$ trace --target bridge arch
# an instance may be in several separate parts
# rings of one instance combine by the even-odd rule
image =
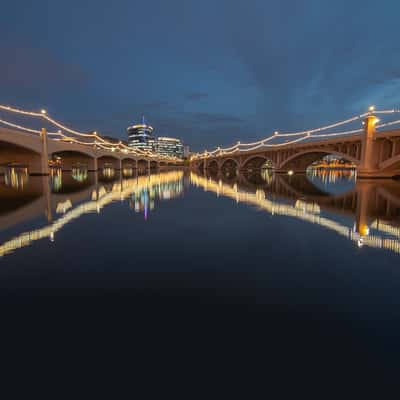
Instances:
[[[271,159],[261,155],[252,155],[243,160],[241,164],[241,169],[248,170],[257,170],[262,169],[265,165],[265,168],[273,168],[274,166],[273,162]]]
[[[233,158],[229,158],[221,160],[220,164],[220,168],[221,174],[223,178],[229,181],[237,177],[238,171],[239,169],[239,165],[238,161]]]
[[[42,174],[42,157],[40,151],[36,151],[34,146],[17,144],[12,142],[0,141],[0,167],[6,168],[9,166],[18,165],[27,168],[27,173],[32,174]],[[0,173],[5,172],[0,170]]]
[[[42,150],[42,145],[40,137],[38,134],[27,133],[19,131],[15,131],[8,129],[0,128],[0,142],[7,143],[29,150],[36,153],[40,154]]]
[[[391,176],[400,175],[400,154],[398,155],[390,158],[380,163],[378,167],[381,171],[386,172],[391,172]]]
[[[341,158],[345,159],[350,162],[357,166],[360,164],[359,160],[354,157],[347,154],[332,150],[326,149],[308,149],[292,155],[286,159],[280,164],[279,169],[285,169],[304,172],[312,163],[320,159],[324,156],[329,155],[335,155]]]
[[[127,178],[132,177],[136,168],[136,160],[135,160],[131,158],[125,158],[121,160],[121,164],[122,172],[121,170],[122,177]]]
[[[144,159],[139,159],[137,163],[137,167],[139,172],[146,172],[148,168],[148,160]]]
[[[115,155],[107,154],[108,155],[103,155],[99,157],[98,157],[97,161],[99,170],[107,167],[115,169],[115,170],[120,169],[120,164],[121,162],[119,157]]]
[[[235,169],[239,167],[239,163],[236,159],[232,158],[226,158],[228,159],[224,159],[220,162],[221,168],[222,169],[231,169],[235,168]]]
[[[81,166],[87,168],[87,170],[92,171],[96,170],[95,159],[90,152],[85,151],[82,149],[78,150],[64,150],[53,152],[51,158],[59,163],[62,170],[65,171],[72,171],[73,167]]]
[[[208,171],[212,174],[217,174],[219,170],[219,164],[217,160],[216,159],[212,159],[207,163],[207,167]]]

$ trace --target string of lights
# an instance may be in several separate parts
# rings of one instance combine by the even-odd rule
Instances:
[[[43,119],[60,129],[58,132],[49,132],[48,136],[60,136],[62,141],[68,141],[84,145],[97,146],[109,151],[120,151],[126,154],[131,154],[137,156],[141,156],[161,159],[167,161],[179,161],[175,157],[156,155],[149,151],[138,149],[133,149],[126,145],[120,141],[117,143],[107,140],[100,136],[97,132],[89,133],[82,132],[72,129],[50,117],[45,109],[43,109],[39,112],[26,111],[18,108],[2,105],[0,105],[0,110],[31,117]],[[33,129],[1,119],[0,120],[0,124],[20,130],[40,135],[41,131]],[[83,142],[62,133],[61,130],[69,133],[75,136],[83,137],[93,139],[93,142]]]
[[[252,143],[243,143],[239,142],[231,147],[223,148],[219,147],[212,151],[206,151],[192,155],[192,160],[209,158],[215,155],[221,156],[234,154],[240,151],[245,153],[262,148],[272,148],[281,147],[289,145],[313,138],[323,138],[349,135],[362,133],[363,129],[354,129],[345,131],[337,132],[320,133],[328,130],[335,129],[341,126],[356,122],[368,116],[372,116],[375,114],[389,114],[400,113],[400,109],[384,110],[375,110],[375,106],[371,106],[368,112],[328,125],[313,129],[289,133],[284,133],[274,132],[271,136]],[[279,143],[268,143],[271,141],[278,138],[287,137],[292,137],[295,136],[300,136],[300,138]],[[400,120],[396,120],[385,124],[377,125],[376,128],[380,128],[393,125],[400,124]]]

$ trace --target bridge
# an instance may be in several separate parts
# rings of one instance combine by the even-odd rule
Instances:
[[[19,249],[32,244],[36,241],[46,238],[53,242],[56,240],[56,234],[68,224],[86,214],[99,214],[103,208],[114,202],[132,198],[132,195],[139,194],[144,191],[156,193],[159,199],[172,199],[171,187],[175,187],[175,196],[180,195],[183,191],[183,180],[184,172],[180,170],[172,170],[149,175],[139,176],[127,179],[119,178],[107,183],[100,183],[96,176],[92,180],[88,179],[82,186],[75,181],[73,186],[68,180],[62,182],[67,188],[66,193],[55,193],[50,189],[49,178],[45,176],[33,178],[24,191],[20,192],[6,187],[0,182],[0,199],[12,200],[11,210],[0,206],[0,230],[4,232],[21,224],[23,226],[28,222],[46,216],[46,225],[39,228],[21,233],[0,244],[0,257]],[[32,183],[33,179],[40,180],[40,184],[36,181]]]
[[[38,125],[47,125],[58,130],[51,132],[46,126],[36,130],[30,126],[23,125],[11,122],[9,118],[0,118],[0,124],[6,127],[0,127],[0,166],[24,165],[31,175],[49,175],[49,161],[57,162],[57,165],[65,171],[71,170],[75,166],[84,166],[90,171],[96,171],[107,166],[119,170],[128,167],[136,169],[154,169],[164,166],[181,165],[183,161],[174,157],[162,156],[158,154],[129,147],[119,141],[111,141],[104,138],[95,132],[81,132],[70,128],[50,117],[46,111],[34,112],[26,111],[6,106],[0,104],[0,112],[19,118],[28,118]]]
[[[388,178],[400,176],[400,129],[392,129],[393,126],[400,124],[400,120],[389,121],[381,124],[378,116],[386,118],[400,112],[400,110],[385,110],[379,111],[371,107],[369,112],[339,122],[315,129],[290,133],[282,133],[276,132],[272,135],[257,142],[249,143],[243,143],[239,142],[233,146],[226,148],[219,147],[212,151],[205,151],[191,156],[191,168],[195,171],[203,171],[212,170],[227,173],[231,171],[250,171],[268,167],[274,169],[276,173],[304,173],[311,164],[327,155],[334,155],[344,159],[353,164],[359,178]],[[362,121],[363,127],[344,131],[337,130],[345,125],[355,124]]]
[[[244,203],[252,206],[273,216],[285,216],[301,220],[312,224],[316,224],[333,231],[353,242],[360,247],[364,246],[385,249],[400,253],[400,229],[397,222],[400,203],[400,193],[398,185],[392,181],[360,180],[353,190],[339,195],[328,195],[321,192],[317,196],[314,190],[310,195],[307,191],[299,192],[298,188],[292,185],[292,180],[286,180],[284,176],[275,176],[276,180],[272,184],[254,185],[248,182],[245,177],[227,183],[220,179],[204,176],[191,172],[191,181],[194,186],[202,188],[207,192],[211,192],[218,196],[230,198],[237,203]],[[344,216],[347,222],[337,216]]]
[[[200,176],[192,172],[190,178],[192,184],[216,195],[227,197],[238,203],[244,203],[255,207],[274,216],[284,216],[319,225],[335,232],[361,247],[365,246],[386,249],[400,254],[400,222],[398,218],[400,206],[400,187],[395,181],[361,180],[347,192],[333,195],[322,191],[311,184],[305,184],[303,175],[275,175],[274,179],[263,184],[253,182],[241,174],[233,180]],[[7,231],[14,232],[18,226],[25,227],[27,222],[45,216],[45,226],[10,237],[0,244],[0,257],[45,238],[53,242],[57,237],[57,233],[70,223],[85,214],[97,214],[109,204],[126,199],[138,199],[143,191],[155,192],[160,199],[170,199],[172,186],[177,196],[183,194],[184,186],[184,171],[177,170],[124,179],[120,176],[109,182],[100,182],[96,172],[82,184],[74,180],[67,174],[63,175],[61,190],[47,177],[31,178],[22,192],[6,186],[0,179],[0,199],[9,201],[0,202],[0,228],[7,237]],[[146,215],[146,210],[131,206],[136,211],[142,212]]]

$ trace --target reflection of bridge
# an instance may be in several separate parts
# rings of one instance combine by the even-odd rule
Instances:
[[[43,124],[47,124],[57,128],[57,132],[48,132],[46,128],[37,130],[1,119],[0,124],[7,126],[9,128],[0,128],[0,166],[18,164],[26,166],[31,174],[49,175],[49,159],[57,160],[63,170],[71,170],[74,165],[85,165],[88,170],[96,171],[109,165],[116,169],[122,170],[127,165],[135,169],[154,168],[164,165],[178,165],[182,161],[172,157],[162,156],[158,154],[126,146],[122,142],[106,140],[95,132],[91,133],[80,132],[65,126],[48,116],[44,109],[41,113],[29,112],[0,105],[0,111],[11,113],[21,118],[26,117],[37,119]]]
[[[94,184],[78,192],[58,194],[51,193],[49,189],[48,177],[41,177],[41,187],[35,191],[36,195],[32,201],[12,211],[7,212],[0,216],[0,228],[3,230],[26,221],[45,215],[49,223],[47,226],[29,232],[25,232],[14,238],[0,245],[0,257],[19,248],[27,246],[34,241],[46,238],[53,240],[56,232],[60,230],[67,224],[85,214],[92,213],[99,213],[103,207],[115,201],[120,201],[128,198],[134,193],[138,193],[144,190],[158,190],[160,194],[165,186],[168,192],[166,198],[171,196],[170,184],[178,184],[179,190],[183,190],[183,171],[172,171],[124,180],[119,180],[109,184],[98,184],[96,179]],[[58,214],[62,214],[59,219],[53,218]]]
[[[309,165],[329,154],[337,156],[347,160],[354,164],[358,173],[358,177],[366,178],[371,177],[392,177],[400,174],[400,130],[377,131],[379,129],[400,123],[400,120],[378,125],[379,119],[370,112],[351,119],[324,127],[307,131],[284,134],[278,133],[254,143],[238,143],[234,146],[225,149],[217,148],[216,150],[195,155],[191,158],[192,169],[197,170],[254,170],[259,169],[268,162],[270,167],[274,168],[276,172],[283,172],[304,173]],[[328,133],[319,133],[335,129],[342,125],[353,123],[363,118],[364,129],[355,129],[342,132],[333,131]],[[373,113],[385,115],[400,112],[398,109],[388,111],[377,111]]]
[[[330,196],[321,192],[318,196],[314,193],[310,196],[305,192],[301,193],[287,180],[277,175],[274,184],[264,187],[242,184],[237,182],[228,184],[220,180],[216,180],[191,173],[191,181],[195,185],[220,196],[232,198],[237,202],[241,202],[253,205],[273,215],[282,215],[296,218],[331,229],[353,241],[357,242],[359,246],[363,245],[388,249],[400,253],[400,228],[392,226],[388,221],[394,217],[396,211],[400,206],[400,193],[399,186],[390,181],[378,184],[374,181],[364,181],[358,182],[354,190],[342,195]],[[354,222],[347,226],[341,222],[336,221],[322,214],[325,210],[329,213],[351,215]]]

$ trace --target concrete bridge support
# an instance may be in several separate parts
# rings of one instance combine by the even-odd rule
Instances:
[[[362,236],[368,236],[369,232],[369,226],[370,222],[368,216],[371,215],[372,204],[372,199],[376,198],[376,189],[375,184],[371,181],[361,181],[357,186],[357,195],[356,218],[356,231]]]
[[[40,138],[42,146],[41,163],[41,174],[44,175],[49,175],[49,166],[48,145],[48,141],[47,132],[45,128],[44,127],[41,131]]]
[[[379,152],[377,151],[376,130],[375,126],[378,120],[375,116],[371,115],[372,116],[368,116],[364,122],[364,133],[361,140],[361,156],[360,165],[357,172],[359,178],[368,178],[373,177],[379,175],[378,168],[379,156]]]

